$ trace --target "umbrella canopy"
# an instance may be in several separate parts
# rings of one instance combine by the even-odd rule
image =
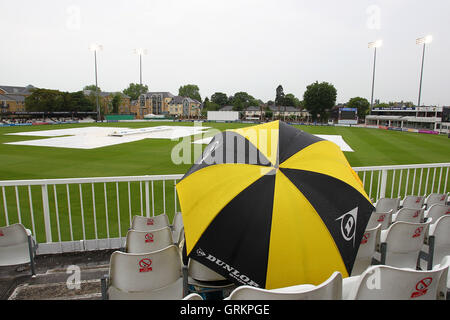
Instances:
[[[362,183],[337,145],[279,121],[218,133],[205,149],[202,156],[176,185],[184,224],[186,251],[188,256],[238,284],[245,284],[269,289],[306,283],[318,284],[324,281],[335,271],[341,272],[344,277],[349,276],[367,223],[374,208],[364,190]]]

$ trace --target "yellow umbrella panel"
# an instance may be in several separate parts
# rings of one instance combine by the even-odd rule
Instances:
[[[184,225],[187,252],[189,256],[238,284],[245,284],[266,288],[275,288],[305,283],[317,284],[325,280],[335,271],[340,271],[345,277],[350,274],[362,236],[373,208],[358,178],[337,146],[281,122],[276,122],[225,132],[215,137],[200,159],[177,185]],[[231,142],[241,140],[239,147]]]

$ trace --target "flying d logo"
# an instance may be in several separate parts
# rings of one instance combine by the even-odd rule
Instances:
[[[355,243],[355,236],[357,219],[358,207],[355,208],[336,219],[336,221],[340,220],[341,222],[341,233],[344,239],[347,241],[353,240],[353,246]]]

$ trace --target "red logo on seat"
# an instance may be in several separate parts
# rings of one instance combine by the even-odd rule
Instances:
[[[413,236],[412,236],[413,238],[418,237],[420,236],[423,230],[423,227],[418,227],[414,232]]]
[[[411,298],[416,298],[423,295],[427,293],[428,289],[428,288],[432,282],[432,278],[430,277],[428,277],[421,280],[417,283],[415,289],[418,291],[413,292],[411,296]]]
[[[418,212],[417,210],[413,216],[415,218],[419,216],[420,211],[418,209]]]
[[[440,201],[444,201],[446,197],[446,195],[443,195],[440,200]]]
[[[0,236],[4,236],[3,232],[0,230]]]
[[[154,219],[147,219],[147,225],[154,225]]]
[[[154,235],[151,233],[147,233],[145,236],[145,242],[147,243],[154,242]]]
[[[418,203],[422,200],[421,199],[420,197],[417,197],[415,202]]]
[[[152,271],[152,266],[151,268],[152,261],[150,259],[146,258],[145,258],[139,261],[139,272],[147,272]]]
[[[378,222],[383,222],[385,218],[386,215],[382,214],[384,215],[380,215],[377,221]]]
[[[370,233],[368,232],[364,234],[362,239],[361,244],[365,244],[367,243],[369,238],[370,238]]]

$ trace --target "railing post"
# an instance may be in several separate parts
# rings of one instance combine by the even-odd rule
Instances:
[[[150,216],[150,207],[149,190],[149,180],[145,181],[145,190],[146,208],[146,217],[149,218]]]
[[[41,185],[42,193],[43,206],[44,222],[46,237],[46,242],[51,244],[52,240],[51,228],[50,219],[49,201],[48,196],[47,185],[43,184],[45,185]]]
[[[383,169],[382,172],[381,181],[380,190],[380,194],[379,198],[384,198],[386,194],[387,176],[387,169]]]

